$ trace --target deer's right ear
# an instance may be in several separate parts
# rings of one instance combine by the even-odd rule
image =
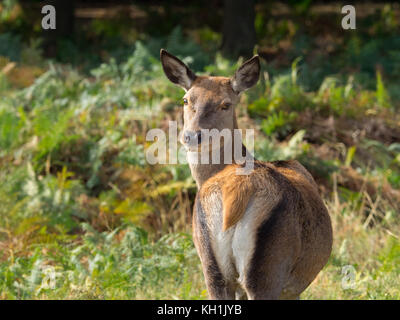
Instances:
[[[231,80],[231,84],[233,89],[236,93],[239,93],[250,88],[256,84],[259,78],[260,72],[260,60],[258,55],[257,55],[242,64],[235,73]]]
[[[180,60],[163,49],[161,49],[160,54],[160,58],[163,68],[164,72],[169,80],[174,83],[180,86],[187,91],[189,90],[193,83],[196,78],[196,75]]]

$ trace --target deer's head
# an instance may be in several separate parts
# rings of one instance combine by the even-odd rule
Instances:
[[[225,77],[197,76],[180,60],[161,48],[160,57],[164,72],[170,81],[184,89],[186,93],[183,97],[184,113],[184,128],[180,140],[189,149],[197,149],[201,146],[202,138],[201,130],[208,129],[216,129],[219,131],[226,129],[233,131],[237,127],[234,107],[239,101],[240,93],[256,84],[259,78],[260,70],[260,64],[259,57],[255,56],[241,65],[231,78]]]

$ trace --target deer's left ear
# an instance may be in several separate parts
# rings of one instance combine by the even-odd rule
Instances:
[[[258,81],[260,73],[260,60],[258,54],[242,64],[237,70],[234,75],[231,79],[231,83],[233,90],[237,93],[239,93],[254,86]]]
[[[165,50],[161,48],[160,54],[160,58],[163,68],[165,74],[170,81],[180,86],[186,90],[189,90],[193,83],[196,78],[196,76],[181,60],[169,53]]]

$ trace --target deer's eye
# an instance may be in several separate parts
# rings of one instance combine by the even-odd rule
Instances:
[[[188,104],[188,100],[185,98],[183,98],[183,104],[186,105]]]
[[[223,110],[227,110],[231,107],[231,103],[224,103],[223,105],[222,103],[221,109]]]

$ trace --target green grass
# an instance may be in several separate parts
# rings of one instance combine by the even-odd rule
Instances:
[[[207,297],[199,261],[190,235],[183,233],[168,234],[155,241],[151,240],[145,231],[132,225],[123,225],[110,232],[98,232],[87,224],[82,224],[83,236],[52,235],[44,228],[37,230],[35,243],[29,247],[29,254],[21,256],[11,255],[0,263],[1,289],[3,299],[203,299]],[[391,214],[386,215],[380,226],[372,228],[365,226],[365,221],[361,218],[359,210],[355,210],[346,203],[332,201],[328,203],[334,228],[334,246],[331,258],[326,266],[309,288],[302,294],[301,299],[400,299],[400,293],[400,242],[393,232],[399,232],[400,227]],[[351,288],[343,286],[347,283],[341,269],[347,266],[354,266],[354,277],[350,279]],[[26,243],[30,237],[25,232],[12,240]],[[51,283],[51,274],[56,276]],[[36,224],[31,220],[30,225]]]
[[[400,268],[398,263],[400,258],[400,240],[398,236],[400,228],[398,222],[394,217],[394,212],[389,211],[385,213],[371,212],[371,220],[376,221],[382,219],[379,224],[372,227],[367,224],[360,209],[355,208],[347,202],[341,202],[336,199],[328,204],[333,224],[334,236],[334,245],[332,254],[328,263],[312,284],[302,295],[302,299],[348,299],[352,300],[363,299],[400,299]],[[354,268],[353,276],[349,277],[343,274],[343,269],[347,266]],[[364,195],[360,201],[368,201],[368,196]]]
[[[75,236],[53,237],[48,236],[46,229],[39,230],[38,235],[42,236],[42,241],[33,245],[28,256],[12,257],[0,263],[2,299],[161,299],[165,298],[174,299],[204,299],[205,294],[199,268],[199,263],[190,235],[178,233],[166,235],[156,241],[151,241],[144,230],[133,226],[122,226],[111,232],[105,232],[99,233],[86,224],[81,226],[86,234],[78,241]]]

